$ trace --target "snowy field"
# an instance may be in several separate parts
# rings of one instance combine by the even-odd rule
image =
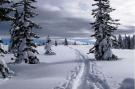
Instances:
[[[134,66],[135,60],[134,62],[135,55],[134,57],[135,50],[123,50],[113,49],[114,54],[118,56],[120,60],[116,61],[96,61],[92,59],[94,59],[94,55],[92,54],[86,54],[91,46],[81,45],[80,45],[72,46],[72,45],[68,47],[66,46],[56,46],[58,47],[53,46],[52,48],[55,53],[56,51],[56,55],[51,56],[45,55],[44,54],[45,51],[43,46],[41,46],[37,48],[40,54],[36,56],[40,59],[40,64],[33,65],[25,64],[15,64],[17,65],[12,64],[8,64],[8,65],[12,71],[13,70],[15,73],[13,77],[8,79],[9,78],[5,79],[0,78],[0,89],[54,89],[54,87],[59,86],[63,86],[61,85],[68,81],[69,82],[72,83],[72,89],[85,89],[81,87],[85,85],[85,79],[89,70],[91,69],[91,65],[89,63],[87,66],[87,61],[82,61],[87,59],[92,61],[90,62],[95,63],[96,71],[98,71],[100,75],[106,79],[111,89],[122,89],[123,88],[119,88],[122,84],[122,81],[128,78],[129,80],[134,78]],[[79,68],[76,72],[75,79],[70,82],[68,78],[72,75],[73,71],[79,66]],[[10,54],[6,54],[4,58],[5,59],[7,63],[11,62],[10,58],[14,56]],[[124,82],[125,86],[130,86],[131,82],[130,84]],[[102,89],[100,88],[93,88],[96,89]]]
[[[117,61],[95,61],[96,65],[97,65],[97,69],[104,75],[107,80],[109,84],[112,89],[116,89],[120,86],[122,81],[126,79],[134,79],[135,75],[134,77],[135,66],[134,68],[135,62],[135,50],[121,49],[113,49],[113,53],[118,56],[119,60]],[[78,45],[80,46],[71,46],[72,48],[77,49],[85,55],[90,59],[94,59],[94,54],[86,54],[89,50],[90,47],[93,47],[91,46],[82,46]],[[126,88],[129,89],[131,88]]]

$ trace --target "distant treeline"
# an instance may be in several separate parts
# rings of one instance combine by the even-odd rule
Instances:
[[[121,49],[135,49],[135,35],[130,36],[132,35],[127,35],[121,36],[123,35],[119,35],[116,40],[117,40],[118,44],[119,45],[113,45],[114,48]]]

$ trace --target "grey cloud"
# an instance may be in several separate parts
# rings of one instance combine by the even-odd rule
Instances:
[[[87,20],[79,18],[75,18],[68,16],[65,17],[65,15],[61,15],[64,13],[57,11],[49,11],[41,9],[39,10],[39,14],[40,12],[39,17],[38,15],[36,22],[37,20],[39,21],[42,28],[42,29],[36,31],[42,36],[49,35],[56,36],[60,36],[64,37],[69,36],[67,37],[71,36],[69,37],[82,36],[88,36],[86,32],[86,34],[82,33],[83,29],[89,30],[90,32],[90,28],[91,28],[89,24],[90,22]],[[72,32],[74,33],[71,33]]]
[[[93,32],[89,23],[91,22],[88,16],[88,19],[85,19],[77,17],[73,17],[70,15],[66,13],[67,12],[63,10],[61,6],[62,6],[63,3],[71,2],[72,4],[72,0],[38,0],[38,10],[37,10],[39,15],[38,15],[34,20],[41,25],[42,29],[35,29],[34,31],[38,33],[40,37],[45,37],[43,36],[50,35],[56,37],[89,37]],[[9,35],[9,26],[11,25],[6,24],[2,24],[0,23],[1,24],[0,27],[0,35]],[[127,27],[127,29],[121,29],[115,32],[115,34],[129,34],[133,33],[135,29],[134,28],[132,29],[131,27]],[[56,11],[55,10],[53,11],[48,8],[49,9],[46,9],[42,6],[47,5],[47,4],[51,6],[54,6],[60,8],[60,10]],[[85,9],[84,7],[83,9]]]

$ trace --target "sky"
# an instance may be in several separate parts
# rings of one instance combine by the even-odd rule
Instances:
[[[43,29],[35,29],[35,33],[36,31],[40,37],[43,38],[49,35],[53,37],[59,37],[82,38],[89,38],[92,33],[93,33],[93,29],[91,27],[90,23],[93,22],[93,17],[91,14],[91,10],[96,7],[92,7],[92,4],[95,3],[93,0],[37,0],[38,2],[34,5],[36,5],[38,10],[37,11],[39,15],[33,20],[39,23],[42,28]],[[133,34],[135,31],[135,18],[134,20],[135,12],[135,0],[130,0],[126,1],[122,0],[110,0],[110,3],[112,7],[116,9],[111,15],[114,19],[120,19],[119,23],[122,24],[119,26],[119,30],[114,34]],[[10,27],[6,22],[6,24],[0,23],[0,36],[5,37],[9,37],[9,33],[8,31]],[[13,1],[17,1],[19,0],[15,0]]]

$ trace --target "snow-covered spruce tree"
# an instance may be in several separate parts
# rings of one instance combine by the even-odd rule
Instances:
[[[55,46],[59,45],[58,44],[58,43],[55,39]]]
[[[33,31],[33,29],[38,29],[39,27],[39,25],[38,25],[31,20],[33,18],[37,15],[35,12],[36,7],[35,7],[31,4],[37,1],[35,0],[22,0],[20,1],[16,3],[15,2],[13,6],[11,7],[16,8],[16,12],[15,16],[16,18],[13,22],[11,32],[11,48],[16,58],[15,61],[17,63],[21,63],[23,62],[31,64],[35,64],[39,63],[39,59],[36,57],[35,53],[38,53],[36,49],[35,51],[36,46],[34,42],[33,41],[34,38],[38,38],[38,37]]]
[[[123,40],[121,35],[119,33],[118,39],[119,47],[117,48],[123,48]]]
[[[46,39],[45,50],[45,54],[50,55],[55,55],[55,52],[52,52],[51,46],[52,44],[51,37],[50,39],[49,34]]]
[[[93,10],[92,11],[92,15],[94,16],[95,20],[95,22],[93,23],[91,23],[92,25],[93,30],[94,28],[95,34],[91,36],[94,37],[95,37],[96,41],[94,46],[91,50],[90,48],[90,53],[93,52],[95,53],[95,56],[96,60],[114,60],[118,59],[117,56],[114,55],[111,50],[112,42],[116,41],[116,39],[113,35],[113,33],[116,29],[117,31],[117,25],[119,25],[119,24],[115,22],[119,20],[114,20],[110,17],[110,13],[115,10],[111,8],[109,2],[110,4],[109,0],[93,0],[97,3],[93,4],[93,6],[97,6],[97,8]]]
[[[128,49],[131,49],[131,40],[130,36],[127,37],[128,43]]]
[[[67,38],[65,38],[64,43],[65,46],[69,45],[68,44]]]
[[[133,36],[131,36],[130,43],[130,48],[133,49],[134,49],[134,41]]]
[[[2,47],[3,42],[1,38],[0,39],[0,56],[4,56],[5,55],[2,55],[6,53]]]
[[[123,42],[124,44],[124,49],[127,49],[128,47],[128,38],[126,34],[125,35]]]
[[[134,34],[132,39],[133,45],[133,49],[135,49],[135,36]]]
[[[77,45],[76,41],[74,41],[73,45]]]
[[[3,49],[2,44],[3,43],[1,39],[0,40],[0,73],[2,74],[3,78],[9,77],[9,74],[13,74],[13,72],[9,70],[9,69],[6,63],[3,59],[1,59],[4,55],[4,54],[8,53]]]
[[[120,47],[120,44],[117,36],[114,36],[115,39],[113,43],[112,41],[112,48],[116,48],[116,49]]]
[[[0,22],[5,21],[10,21],[14,19],[13,17],[9,15],[10,12],[15,10],[13,9],[15,8],[12,8],[8,6],[11,2],[8,0],[0,0]],[[11,74],[11,72],[8,67],[5,61],[5,60],[2,59],[1,56],[5,56],[2,54],[6,54],[6,50],[5,52],[4,49],[2,47],[2,40],[0,39],[0,71],[2,75],[4,78],[8,77],[9,74]]]

